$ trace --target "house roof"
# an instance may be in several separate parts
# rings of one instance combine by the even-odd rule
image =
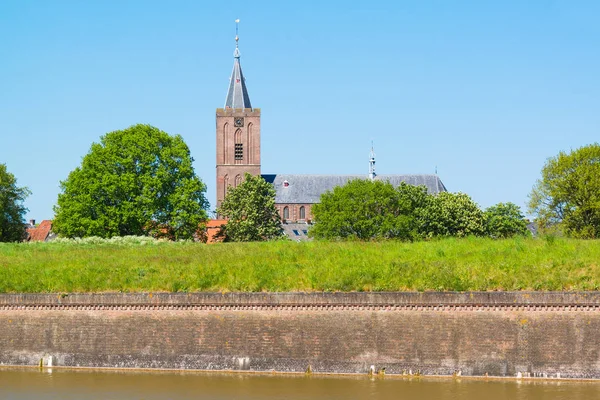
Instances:
[[[285,235],[290,239],[296,241],[304,241],[311,240],[308,235],[308,229],[310,229],[310,225],[303,223],[289,223],[285,222],[287,223],[282,224],[282,228]]]
[[[261,176],[268,182],[274,185],[276,192],[276,203],[285,203],[308,204],[319,203],[321,194],[332,189],[337,186],[342,186],[352,179],[366,179],[366,175],[305,175],[283,174],[265,174]],[[378,175],[375,179],[389,182],[395,187],[399,186],[401,182],[417,186],[424,185],[430,194],[436,194],[447,190],[443,183],[437,175]],[[287,186],[284,184],[287,180]]]
[[[45,241],[48,237],[51,231],[52,225],[52,220],[43,220],[37,227],[31,228],[27,228],[28,238],[29,241]]]

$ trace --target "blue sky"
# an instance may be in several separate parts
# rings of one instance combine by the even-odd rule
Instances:
[[[598,1],[394,1],[364,2],[332,1],[272,2],[130,1],[48,1],[2,0],[0,4],[0,160],[33,193],[27,201],[28,218],[51,219],[60,184],[102,134],[138,123],[149,123],[169,133],[182,135],[192,151],[196,172],[208,186],[207,198],[215,204],[215,109],[223,106],[233,61],[235,18],[240,18],[241,61],[253,106],[262,108],[262,173],[367,174],[370,142],[374,140],[379,174],[434,173],[435,169],[449,190],[466,192],[483,207],[508,200],[523,207],[547,157],[600,140],[600,30]]]

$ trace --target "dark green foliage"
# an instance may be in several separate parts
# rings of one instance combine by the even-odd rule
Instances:
[[[206,188],[194,172],[188,147],[179,135],[172,136],[152,126],[139,124],[124,130],[111,132],[101,137],[100,143],[94,143],[80,166],[71,172],[66,180],[61,183],[62,192],[58,197],[52,229],[61,236],[71,237],[143,235],[152,232],[164,232],[173,239],[191,238],[198,229],[199,224],[206,220],[207,201],[204,195]]]
[[[425,186],[417,187],[403,183],[396,189],[389,182],[364,180],[354,180],[341,187],[337,187],[321,196],[320,203],[313,206],[313,213],[315,225],[309,232],[313,237],[321,239],[344,239],[353,238],[361,240],[386,239],[414,240],[419,238],[481,236],[486,234],[484,215],[478,205],[467,194],[443,192],[435,196],[427,194]]]
[[[454,236],[458,237],[473,236],[481,236],[485,234],[484,223],[484,216],[478,205],[467,195],[463,193],[458,193],[442,192],[435,196],[428,196],[426,207],[422,209],[419,215],[420,225],[420,232],[425,237],[441,237]]]
[[[484,213],[484,217],[486,234],[493,238],[507,238],[519,235],[531,235],[527,227],[527,222],[521,212],[520,207],[513,203],[507,202],[509,203],[499,203],[486,209]]]
[[[223,232],[227,241],[241,242],[271,240],[282,236],[281,221],[275,205],[275,189],[260,176],[252,176],[246,172],[243,182],[235,188],[230,187],[217,213],[228,220]]]
[[[415,210],[425,204],[427,195],[425,187],[419,187],[403,184],[396,189],[389,182],[356,179],[325,193],[321,195],[320,203],[314,205],[312,209],[315,225],[310,231],[311,236],[321,239],[341,239],[354,238],[362,240],[379,239],[393,239],[410,240],[417,236],[417,222],[415,218]]]
[[[537,181],[530,194],[529,209],[531,213],[536,215],[538,224],[542,230],[556,228],[563,230],[569,236],[581,238],[600,238],[600,146],[598,142],[575,150],[569,153],[561,152],[555,157],[548,159],[542,170],[542,177]]]
[[[18,187],[16,178],[7,169],[5,164],[0,164],[0,242],[9,242],[22,241],[26,236],[26,229],[24,223],[24,215],[28,210],[24,207],[23,202],[31,192],[25,187]]]

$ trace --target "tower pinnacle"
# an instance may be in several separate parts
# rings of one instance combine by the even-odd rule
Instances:
[[[240,20],[238,19],[235,20],[236,24],[236,34],[235,39],[236,43],[236,47],[234,51],[234,57],[239,59],[240,55],[238,47],[239,38],[238,33],[238,29]]]
[[[238,45],[239,39],[238,33],[239,19],[236,19],[236,37],[235,35],[236,46],[234,52],[234,63],[233,70],[231,75],[229,87],[226,99],[225,108],[240,109],[252,108],[245,82],[240,63],[240,53]]]
[[[374,154],[373,140],[372,143],[369,161],[369,178],[372,182],[374,180],[376,176],[375,169],[375,152]]]

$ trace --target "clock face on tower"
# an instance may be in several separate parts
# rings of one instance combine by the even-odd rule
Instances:
[[[244,125],[244,118],[242,117],[236,117],[234,120],[234,126],[237,127],[243,127]]]

